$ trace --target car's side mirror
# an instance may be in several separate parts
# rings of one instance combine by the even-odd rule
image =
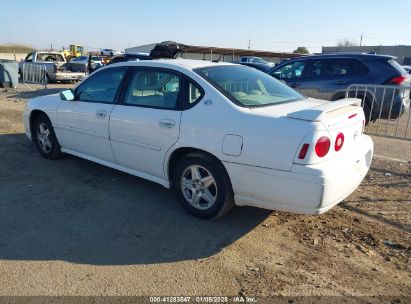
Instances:
[[[73,91],[74,90],[69,89],[68,90],[64,90],[60,92],[60,97],[62,100],[73,101],[75,98]]]

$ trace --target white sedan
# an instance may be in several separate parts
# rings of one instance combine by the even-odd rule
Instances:
[[[66,90],[58,94],[35,98],[28,102],[23,116],[26,136],[35,142],[40,153],[46,158],[55,159],[63,153],[69,153],[149,180],[174,189],[184,208],[197,217],[206,218],[220,217],[235,205],[249,205],[263,208],[310,214],[320,214],[335,206],[355,190],[368,172],[373,154],[373,143],[370,137],[364,134],[364,114],[358,99],[345,99],[333,102],[306,98],[270,76],[255,69],[235,64],[178,59],[118,63],[102,68],[91,75],[72,90]]]

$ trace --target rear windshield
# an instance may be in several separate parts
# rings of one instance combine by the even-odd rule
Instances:
[[[45,61],[60,62],[64,62],[64,59],[62,55],[61,54],[49,53],[37,53],[36,57],[36,61]]]
[[[398,62],[393,59],[390,59],[389,58],[388,63],[402,75],[405,74],[407,74],[407,72]]]
[[[230,65],[224,66],[217,66],[194,69],[194,71],[205,79],[227,97],[235,103],[241,106],[248,107],[254,107],[265,106],[306,99],[304,97],[286,85],[267,74],[256,69],[244,66]]]

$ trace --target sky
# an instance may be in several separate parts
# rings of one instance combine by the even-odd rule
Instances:
[[[310,52],[321,52],[321,46],[335,46],[338,40],[345,38],[359,43],[361,35],[363,35],[363,45],[395,45],[402,44],[411,45],[410,0],[387,1],[383,0],[314,0],[308,1],[302,0],[286,1],[264,0],[245,1],[241,0],[170,0],[140,1],[123,0],[115,1],[75,0],[65,1],[35,0],[0,0],[0,44],[15,43],[29,45],[38,49],[49,48],[59,49],[70,44],[82,44],[89,50],[98,50],[104,48],[123,50],[128,47],[170,40],[193,45],[239,48],[248,48],[250,39],[251,49],[282,52],[292,51],[299,46],[306,46]]]

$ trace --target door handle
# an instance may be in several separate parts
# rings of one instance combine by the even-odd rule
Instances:
[[[159,121],[159,123],[160,127],[169,129],[174,127],[176,124],[177,123],[173,120],[167,119],[163,119]]]
[[[102,118],[106,117],[107,113],[107,111],[105,110],[99,110],[96,112],[96,116],[100,118]]]
[[[301,84],[297,83],[290,83],[289,86],[293,88],[299,87]]]
[[[341,85],[344,84],[348,84],[348,81],[341,80],[336,82],[338,83],[337,84]]]

